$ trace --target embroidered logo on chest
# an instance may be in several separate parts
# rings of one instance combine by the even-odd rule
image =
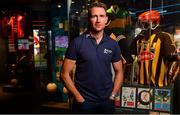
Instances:
[[[105,48],[104,51],[105,54],[111,54],[112,52],[112,50],[108,49]]]

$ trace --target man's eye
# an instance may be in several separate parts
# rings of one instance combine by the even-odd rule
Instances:
[[[97,16],[91,16],[91,18],[95,18]]]
[[[105,15],[101,15],[101,18],[105,18],[106,16]]]

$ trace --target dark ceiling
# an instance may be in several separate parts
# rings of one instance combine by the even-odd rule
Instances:
[[[34,10],[48,10],[47,6],[48,7],[49,7],[50,1],[51,0],[1,0],[0,3],[0,9],[17,9],[26,8],[30,8]]]
[[[98,0],[103,2],[108,5],[106,6],[109,7],[113,4],[115,4],[119,5],[119,6],[127,9],[132,12],[132,16],[133,18],[137,18],[137,16],[141,13],[145,11],[150,10],[150,5],[152,6],[151,8],[160,12],[161,12],[162,19],[162,23],[166,24],[167,25],[174,24],[172,25],[179,23],[180,25],[180,0]],[[79,13],[80,12],[82,11],[82,7],[79,6],[81,6],[90,0],[74,0],[75,2],[72,9],[75,12],[77,9]]]
[[[48,0],[1,0],[0,3],[0,9],[2,14],[11,14],[11,13],[16,11],[17,12],[25,12],[29,14],[30,19],[34,20],[38,20],[45,19],[45,20],[49,18],[50,6],[50,2],[52,1]]]
[[[120,7],[125,7],[129,9],[134,14],[133,16],[137,17],[138,14],[143,12],[144,11],[149,10],[150,6],[150,2],[152,1],[152,8],[157,10],[161,11],[161,15],[163,16],[163,21],[168,24],[176,23],[180,23],[180,18],[179,20],[180,14],[180,0],[98,0],[105,3],[110,6],[112,4],[118,4],[122,6]],[[64,1],[68,1],[66,0],[1,0],[0,3],[0,7],[1,11],[5,9],[26,9],[28,8],[34,11],[42,12],[46,12],[50,10],[50,6],[52,1],[60,2]],[[89,0],[73,0],[75,1],[77,5],[77,9],[81,9],[83,8],[79,6],[81,5],[88,1]],[[41,15],[41,13],[38,14]]]

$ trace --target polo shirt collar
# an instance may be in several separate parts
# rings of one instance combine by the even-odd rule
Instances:
[[[109,36],[107,34],[103,33],[102,43],[103,42],[108,41],[109,40]],[[86,38],[94,38],[89,34],[91,33],[87,32],[85,34]]]

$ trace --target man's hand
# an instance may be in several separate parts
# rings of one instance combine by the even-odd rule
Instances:
[[[115,100],[115,94],[110,94],[112,95],[108,98],[111,100]]]
[[[80,103],[82,103],[86,100],[81,96],[77,97],[76,96],[76,101]]]

